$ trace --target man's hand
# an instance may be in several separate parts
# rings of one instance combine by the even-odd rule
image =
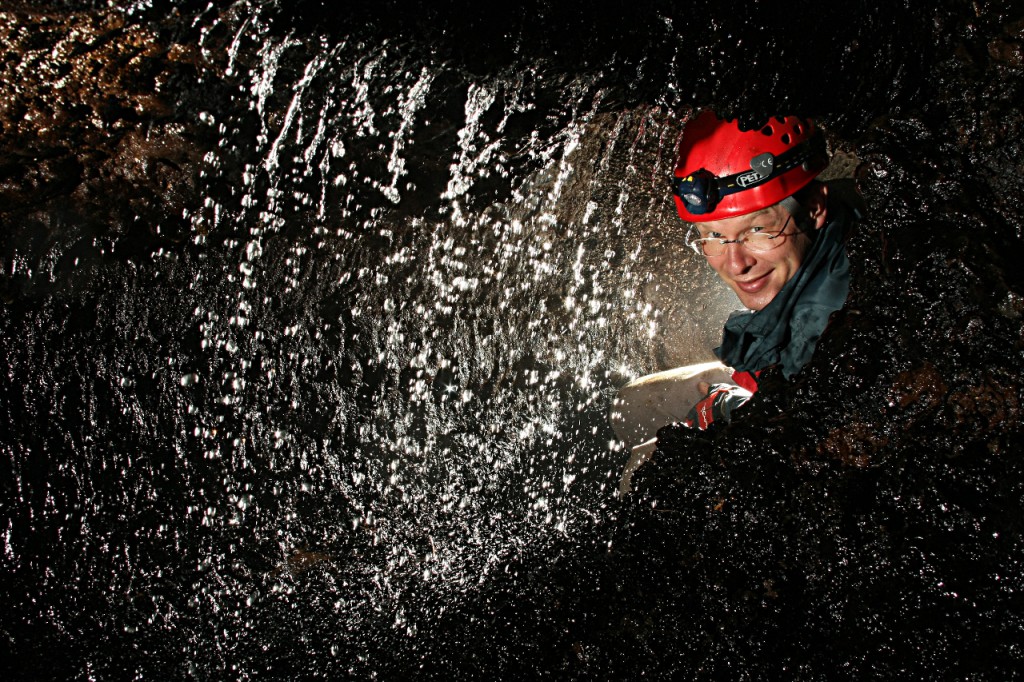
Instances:
[[[711,384],[702,381],[699,386],[706,395],[692,408],[687,416],[686,424],[703,430],[708,428],[717,421],[729,421],[733,410],[743,405],[752,397],[752,393],[736,385],[723,383]]]

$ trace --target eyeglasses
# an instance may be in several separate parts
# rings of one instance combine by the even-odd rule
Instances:
[[[782,236],[789,236],[784,232],[792,218],[791,214],[780,229],[776,231],[768,228],[757,226],[752,227],[743,232],[737,239],[724,239],[720,237],[700,237],[699,232],[695,226],[691,226],[687,243],[697,254],[709,257],[713,257],[725,254],[729,244],[736,243],[753,252],[766,252],[776,248],[783,243],[777,239]]]

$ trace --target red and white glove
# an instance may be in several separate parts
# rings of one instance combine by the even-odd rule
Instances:
[[[720,383],[710,385],[707,395],[694,406],[688,414],[685,423],[689,426],[705,430],[718,421],[728,422],[731,418],[732,411],[749,401],[753,394],[749,391],[736,385]]]

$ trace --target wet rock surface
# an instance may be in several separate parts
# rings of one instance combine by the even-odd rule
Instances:
[[[4,143],[0,156],[0,215],[6,233],[8,276],[4,278],[4,296],[9,300],[21,294],[22,287],[49,289],[38,277],[30,282],[24,268],[48,268],[51,283],[75,277],[74,273],[111,259],[115,245],[121,258],[135,258],[149,253],[154,244],[173,246],[189,239],[190,226],[181,213],[196,196],[200,161],[216,141],[205,127],[194,125],[198,103],[213,104],[217,87],[198,90],[204,72],[214,68],[178,16],[140,26],[118,12],[97,11],[76,13],[41,7],[49,12],[37,14],[28,2],[2,14],[3,76],[1,125]]]
[[[485,677],[712,679],[1015,678],[1023,667],[1022,277],[1021,14],[1002,4],[950,2],[933,11],[847,5],[779,23],[757,13],[715,11],[702,23],[660,7],[621,17],[567,5],[504,9],[506,22],[403,2],[338,17],[316,2],[277,6],[137,3],[115,11],[92,3],[16,2],[1,6],[0,170],[3,523],[2,651],[8,678],[478,678]],[[712,311],[674,310],[672,300],[695,292],[663,275],[674,263],[671,208],[660,192],[687,107],[712,103],[750,117],[789,108],[820,116],[838,148],[855,153],[857,179],[870,213],[848,244],[855,275],[848,305],[832,322],[810,365],[790,383],[771,373],[736,423],[703,434],[669,426],[626,501],[609,496],[621,453],[607,451],[604,412],[618,380],[618,359],[648,371],[692,355]],[[658,317],[641,312],[646,302],[668,311],[682,341],[632,339]],[[418,116],[384,115],[412,101],[418,82],[431,93]],[[316,128],[335,104],[351,135]],[[473,95],[503,103],[471,115]],[[617,287],[642,292],[625,304],[607,293]],[[686,280],[707,285],[706,274],[679,264]],[[807,26],[849,25],[842,39]],[[600,377],[585,385],[557,374]],[[403,134],[417,140],[397,155]]]

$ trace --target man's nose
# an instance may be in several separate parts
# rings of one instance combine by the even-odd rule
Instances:
[[[727,269],[730,273],[739,274],[749,270],[757,260],[741,243],[733,242],[726,245],[726,251],[725,256]]]

